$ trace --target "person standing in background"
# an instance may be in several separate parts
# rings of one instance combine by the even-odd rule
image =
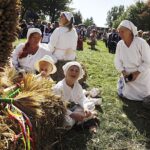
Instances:
[[[49,49],[51,53],[56,59],[57,60],[56,63],[57,71],[52,77],[54,81],[59,81],[63,79],[64,77],[63,71],[62,68],[63,65],[70,61],[75,60],[76,56],[76,52],[78,36],[76,30],[73,25],[74,20],[73,16],[71,12],[62,12],[60,15],[60,26],[54,30],[54,31],[51,36],[50,41],[48,44]]]
[[[113,28],[111,33],[109,34],[108,41],[108,45],[109,53],[115,54],[116,50],[117,43],[119,42],[120,38],[120,37],[116,31],[116,30],[117,29]]]

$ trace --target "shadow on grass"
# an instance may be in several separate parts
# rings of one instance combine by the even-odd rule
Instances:
[[[145,135],[147,139],[146,144],[146,148],[150,149],[150,109],[145,109],[147,108],[143,107],[143,103],[139,101],[134,101],[123,98],[121,98],[121,99],[123,103],[123,110],[127,116],[132,122],[137,129],[140,133]]]
[[[89,140],[90,142],[95,134],[94,133],[90,133],[89,128],[87,128],[91,125],[91,121],[90,120],[86,122],[85,123],[78,126],[78,125],[73,127],[72,129],[64,133],[65,134],[60,134],[60,136],[57,141],[57,142],[52,148],[52,150],[88,150],[87,144],[88,146]],[[102,113],[103,113],[102,107],[100,106],[96,106],[96,110]],[[97,127],[100,128],[100,122],[98,118],[98,122]],[[95,147],[95,143],[93,143],[94,148]]]
[[[73,129],[70,130],[59,138],[59,142],[53,147],[53,150],[87,150],[87,146],[86,146],[88,141],[92,138],[92,136],[89,132],[88,130],[78,130],[73,128]]]

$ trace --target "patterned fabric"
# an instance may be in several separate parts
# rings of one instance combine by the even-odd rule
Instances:
[[[117,87],[118,95],[122,97],[123,97],[123,91],[124,85],[124,81],[123,77],[120,77],[120,80],[119,78]]]

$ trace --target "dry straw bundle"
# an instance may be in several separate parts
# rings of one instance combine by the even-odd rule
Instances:
[[[11,146],[10,146],[12,142],[12,138],[13,138],[15,134],[14,131],[9,128],[9,125],[6,124],[4,120],[6,120],[6,116],[0,116],[0,148],[1,150],[4,149],[2,150],[9,149],[10,149]]]
[[[19,129],[19,125],[13,120],[12,120],[2,111],[2,107],[0,105],[0,115],[1,113],[0,118],[0,150],[13,150],[17,149],[17,146],[20,150],[23,149],[23,141],[20,140],[15,142],[15,138],[20,131],[17,129]]]
[[[33,74],[26,74],[23,79],[20,87],[20,91],[21,91],[15,98],[14,105],[27,114],[30,119],[32,123],[35,135],[36,149],[47,149],[51,148],[51,145],[60,135],[58,128],[62,127],[62,124],[64,119],[65,109],[66,111],[65,106],[58,96],[54,95],[51,89],[54,83],[51,81],[44,79],[40,80],[36,78]],[[9,72],[14,72],[12,68],[5,67],[3,72],[0,73],[1,81],[2,81],[0,84],[1,88],[14,85],[17,77],[17,72],[12,75],[13,76],[7,76],[11,73]],[[1,94],[3,97],[6,95],[3,91],[5,90],[1,90]],[[3,81],[4,75],[7,82]]]

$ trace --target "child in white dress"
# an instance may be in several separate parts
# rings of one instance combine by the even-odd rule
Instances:
[[[69,105],[67,108],[67,112],[65,116],[65,124],[64,122],[65,127],[69,128],[70,129],[76,123],[78,124],[93,118],[95,117],[95,113],[94,108],[95,110],[95,106],[94,102],[87,99],[83,92],[83,90],[81,86],[78,81],[78,80],[82,78],[84,74],[84,72],[80,64],[81,63],[79,63],[75,61],[74,61],[66,63],[63,67],[63,69],[65,77],[64,79],[60,81],[53,87],[54,93],[60,96],[61,96],[62,100],[70,104]],[[96,132],[96,126],[93,126],[89,129],[92,130],[94,132]]]

